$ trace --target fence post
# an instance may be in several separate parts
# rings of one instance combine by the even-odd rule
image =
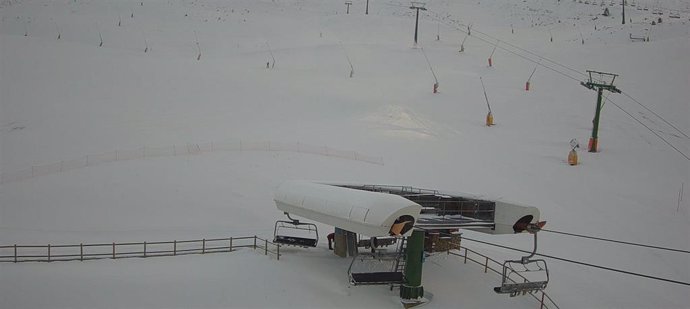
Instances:
[[[146,258],[147,256],[147,243],[145,240],[143,243],[143,255],[144,253],[143,257]]]
[[[489,258],[487,257],[489,256],[485,257],[485,267],[484,272],[487,273],[488,269],[488,264]]]
[[[176,256],[176,252],[177,242],[175,239],[173,245],[173,256]]]
[[[257,244],[257,237],[255,234],[254,239],[253,249],[256,250]]]
[[[281,259],[280,258],[280,245],[276,245],[277,255],[277,260]]]
[[[17,263],[17,244],[14,244],[14,263]]]
[[[467,248],[463,248],[465,249],[464,262],[465,265],[467,262],[468,249]]]
[[[265,251],[265,255],[269,254],[268,253],[268,241],[266,238],[265,243],[265,249],[264,247]]]
[[[202,239],[202,254],[205,254],[205,239]]]
[[[112,259],[115,259],[116,258],[116,254],[115,243],[114,241],[112,244]]]
[[[231,236],[229,242],[230,242],[229,251],[230,252],[232,252],[233,246],[233,239]]]
[[[83,243],[80,243],[80,261],[83,261]]]
[[[51,262],[51,246],[52,245],[48,244],[47,249],[48,249],[48,253],[47,258],[48,258],[48,262]]]

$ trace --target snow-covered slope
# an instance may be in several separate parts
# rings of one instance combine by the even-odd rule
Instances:
[[[298,142],[383,157],[383,165],[325,155],[275,151],[236,151],[120,161],[0,184],[0,244],[44,244],[187,239],[272,234],[274,221],[282,216],[271,199],[280,181],[293,179],[406,185],[470,193],[537,206],[552,229],[688,250],[690,197],[678,193],[690,186],[690,127],[690,27],[687,1],[637,1],[646,11],[626,6],[627,25],[620,25],[620,6],[602,6],[570,1],[429,1],[420,19],[419,45],[413,46],[414,16],[407,1],[370,1],[369,15],[364,15],[365,0],[354,1],[347,15],[342,1],[294,0],[181,1],[27,0],[0,3],[0,172],[7,175],[36,166],[116,150],[189,143],[240,141]],[[335,257],[323,245],[313,250],[286,249],[280,261],[249,252],[178,258],[54,263],[0,264],[0,308],[230,307],[397,307],[396,293],[384,288],[347,288],[346,272],[349,261]],[[550,260],[552,282],[546,290],[562,308],[684,308],[690,301],[687,287]],[[689,255],[584,240],[541,232],[539,252],[690,283]],[[500,279],[451,257],[440,255],[426,259],[423,284],[435,296],[428,307],[537,307],[533,299],[503,297],[490,290]],[[567,166],[568,141],[576,137],[584,145],[590,134],[596,94],[580,85],[586,68],[617,73],[616,85],[626,94],[610,94],[602,112],[599,153],[580,152],[580,166]],[[474,238],[530,249],[531,239],[525,235],[491,236],[468,232]],[[486,105],[478,77],[482,77],[497,125],[485,127]],[[519,253],[466,243],[499,259],[519,257]],[[439,93],[432,94],[434,79],[421,50],[422,46],[440,83]],[[654,7],[664,8],[663,23],[651,27]],[[649,33],[651,42],[631,42],[629,36]],[[458,52],[468,24],[473,24],[463,53]],[[536,66],[530,91],[524,91],[524,83]],[[492,68],[486,62],[495,46]],[[681,19],[667,18],[678,9]],[[607,7],[613,16],[599,15]],[[331,227],[320,226],[324,236]]]

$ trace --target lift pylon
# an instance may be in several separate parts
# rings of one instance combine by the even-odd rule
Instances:
[[[581,85],[589,89],[597,91],[597,101],[594,120],[593,118],[593,128],[591,137],[589,141],[588,150],[590,152],[597,152],[598,144],[598,132],[600,117],[600,113],[602,106],[602,99],[603,91],[605,90],[616,93],[622,93],[613,83],[618,75],[616,74],[587,70],[589,77],[588,81],[585,82],[581,82]]]

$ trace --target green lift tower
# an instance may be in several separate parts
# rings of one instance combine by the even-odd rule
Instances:
[[[588,152],[597,152],[598,144],[598,131],[600,118],[600,114],[602,107],[602,98],[603,90],[605,90],[616,93],[622,93],[613,83],[615,79],[618,75],[616,74],[587,70],[589,76],[589,80],[585,82],[581,82],[581,85],[589,89],[597,91],[597,101],[594,120],[593,121],[593,128],[591,137],[589,141],[588,148]]]
[[[400,297],[405,308],[409,308],[427,302],[424,298],[424,289],[421,283],[422,275],[422,266],[424,251],[424,243],[425,233],[421,230],[414,230],[407,240],[405,272],[406,283],[403,284],[400,289]]]

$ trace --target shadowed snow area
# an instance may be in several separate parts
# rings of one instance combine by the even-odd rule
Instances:
[[[343,1],[303,0],[174,0],[170,1],[46,0],[1,0],[0,15],[0,246],[158,241],[253,236],[271,239],[275,220],[284,218],[273,202],[273,193],[282,181],[296,179],[350,183],[402,185],[471,194],[538,207],[549,229],[690,251],[690,1],[636,0],[626,7],[626,24],[622,26],[620,1],[504,1],[432,0],[420,14],[418,45],[413,42],[415,17],[408,0],[369,0],[369,15],[364,15],[366,0],[353,1],[348,15]],[[349,288],[347,274],[350,259],[340,259],[327,249],[326,236],[333,228],[319,224],[320,244],[314,249],[281,248],[280,261],[247,248],[228,253],[159,258],[38,263],[0,263],[0,308],[400,308],[398,292],[386,286]],[[546,291],[561,308],[686,308],[690,302],[688,286],[633,276],[547,259],[552,278]],[[513,298],[493,293],[501,277],[446,253],[426,257],[422,285],[433,297],[427,308],[539,308],[539,303],[527,295]],[[690,254],[622,245],[540,232],[540,253],[690,283]],[[585,69],[617,73],[615,84],[623,94],[604,93],[597,154],[587,152],[597,94],[579,84],[587,79]],[[489,235],[465,231],[467,237],[529,250],[533,243],[530,235]],[[518,258],[523,254],[465,240],[462,244],[499,260]],[[580,141],[579,166],[567,165],[570,139]],[[495,125],[486,127],[487,104],[480,79],[484,82]],[[148,155],[160,145],[186,145],[159,155]],[[229,151],[210,151],[220,143],[244,144]],[[124,149],[143,151],[122,159]],[[0,256],[12,255],[12,249],[0,249]],[[524,86],[536,66],[527,92]],[[119,156],[105,161],[100,154]],[[440,86],[433,94],[435,77]]]

